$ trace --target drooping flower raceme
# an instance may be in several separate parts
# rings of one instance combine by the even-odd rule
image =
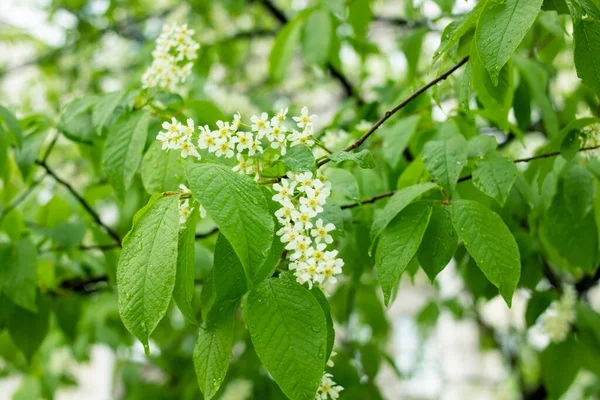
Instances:
[[[562,297],[558,300],[553,301],[543,314],[537,320],[541,327],[541,331],[549,337],[552,342],[559,342],[565,340],[571,329],[572,324],[576,321],[575,305],[577,300],[577,293],[573,286],[567,285],[564,289]]]
[[[172,24],[165,24],[162,29],[161,33],[156,42],[157,46],[153,52],[153,60],[152,64],[142,76],[142,83],[144,88],[157,87],[173,91],[177,84],[185,81],[190,74],[193,64],[191,61],[197,57],[197,51],[200,45],[191,38],[195,31],[188,28],[186,24],[182,25]]]
[[[217,121],[215,129],[200,125],[196,131],[194,120],[188,119],[184,125],[175,118],[162,124],[163,131],[158,132],[157,139],[161,142],[163,150],[180,150],[182,158],[192,157],[201,158],[200,151],[206,151],[218,157],[237,159],[237,163],[232,170],[241,174],[253,176],[255,180],[260,180],[261,169],[269,167],[269,163],[286,154],[288,148],[301,145],[311,148],[315,143],[313,132],[313,122],[318,116],[309,114],[308,109],[303,106],[300,116],[293,117],[296,127],[287,121],[288,109],[283,109],[270,119],[266,112],[250,117],[250,124],[243,124],[239,114],[235,114],[231,122]],[[287,177],[272,186],[277,193],[272,198],[282,206],[275,214],[282,227],[276,232],[285,245],[289,267],[300,284],[317,285],[325,292],[329,292],[337,280],[336,276],[342,272],[343,260],[337,257],[337,250],[328,250],[327,246],[333,242],[331,234],[337,227],[318,216],[323,212],[332,187],[323,175],[314,176],[311,171],[300,173],[288,172]],[[181,220],[185,221],[191,211],[189,203],[184,200],[180,208]],[[272,149],[271,153],[275,152],[275,158],[263,158],[267,149]]]
[[[312,171],[301,173],[287,173],[288,178],[284,178],[272,187],[278,192],[273,196],[273,200],[279,203],[282,207],[274,213],[282,227],[276,232],[281,241],[286,244],[287,256],[289,262],[289,269],[294,272],[297,282],[301,284],[307,283],[310,289],[315,284],[327,293],[337,281],[335,276],[341,273],[344,264],[343,260],[337,257],[337,250],[327,250],[327,245],[332,243],[333,239],[330,233],[336,229],[334,224],[325,222],[319,215],[323,212],[323,208],[330,194],[331,184],[321,175],[314,177]]]
[[[600,146],[600,126],[597,124],[592,125],[594,126],[585,127],[582,131],[583,135],[579,137],[583,148],[592,148]],[[600,157],[600,148],[582,152],[583,156],[589,159],[596,158]]]

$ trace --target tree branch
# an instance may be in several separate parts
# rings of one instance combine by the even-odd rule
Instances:
[[[111,228],[103,223],[99,215],[83,197],[67,182],[61,178],[47,165],[46,161],[40,160],[36,160],[36,164],[40,166],[45,169],[48,174],[53,177],[54,180],[66,188],[77,200],[97,224],[105,230],[107,234],[113,238],[118,246],[121,247],[121,240],[118,234]]]
[[[349,80],[344,76],[342,72],[337,69],[330,61],[325,65],[333,77],[338,80],[344,89],[344,93],[346,97],[353,97],[357,102],[359,106],[364,104],[364,101],[356,91],[356,90]],[[282,24],[286,24],[289,20],[281,10],[270,0],[260,0],[264,7]]]
[[[419,89],[402,102],[392,109],[388,111],[364,134],[357,140],[344,149],[345,153],[351,151],[357,148],[366,140],[386,121],[393,115],[409,104],[420,95],[436,84],[446,79],[469,60],[468,55],[447,71],[437,77]],[[318,168],[331,160],[327,158],[318,163]]]
[[[343,209],[353,208],[364,204],[368,204],[373,203],[378,200],[389,197],[395,194],[398,190],[391,191],[376,195],[362,201],[347,204],[340,207]],[[561,154],[559,152],[554,152],[539,155],[527,158],[517,159],[513,160],[514,163],[530,162],[539,159],[554,157]],[[597,149],[600,149],[600,145],[596,145],[598,146],[594,146],[580,149],[579,152],[589,151]],[[469,175],[459,179],[458,182],[461,182],[472,179],[472,175]],[[598,275],[598,279],[596,281],[600,280],[600,272],[596,275]]]

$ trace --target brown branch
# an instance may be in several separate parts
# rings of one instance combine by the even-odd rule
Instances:
[[[378,200],[389,197],[396,193],[399,190],[391,191],[376,195],[362,201],[347,204],[340,207],[343,209],[353,208],[364,204],[368,204],[373,203]],[[517,159],[513,160],[514,163],[529,162],[534,160],[552,157],[556,156],[560,154],[560,152],[553,152],[539,155],[527,158]],[[579,149],[580,152],[593,150],[600,149],[600,145],[595,146]],[[468,175],[459,179],[458,182],[461,182],[472,179],[472,175]],[[600,280],[600,273],[599,271],[597,280],[596,281]],[[261,183],[270,183],[269,181],[265,181]]]
[[[353,97],[357,102],[359,106],[364,104],[364,101],[356,91],[354,87],[348,79],[344,76],[342,72],[337,69],[331,62],[327,62],[326,66],[332,76],[338,80],[342,86],[346,97]],[[286,24],[289,20],[281,10],[270,0],[261,0],[261,2],[266,9],[282,24]]]
[[[71,193],[97,224],[105,230],[107,234],[113,238],[118,246],[121,247],[121,240],[118,234],[111,228],[102,222],[101,218],[98,214],[84,198],[67,182],[61,178],[47,165],[46,161],[36,160],[36,164],[40,166],[45,169],[48,174],[53,177],[54,180],[63,186]]]
[[[420,95],[436,84],[446,79],[469,60],[468,55],[447,71],[437,77],[419,89],[402,102],[392,109],[388,111],[364,134],[357,140],[343,150],[347,152],[351,151],[357,148],[366,140],[385,122],[393,115],[409,104]],[[317,163],[319,167],[329,162],[329,157]]]

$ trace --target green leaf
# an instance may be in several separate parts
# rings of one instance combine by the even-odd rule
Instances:
[[[354,36],[360,38],[364,38],[366,35],[371,21],[373,17],[373,13],[370,6],[369,0],[353,0],[349,6],[348,17],[347,21],[352,27],[354,32]]]
[[[440,44],[434,55],[433,61],[436,62],[439,58],[439,57],[445,53],[460,41],[460,39],[472,29],[476,25],[482,10],[486,3],[485,0],[477,3],[471,11],[465,15],[459,17],[447,25],[444,29]]]
[[[384,158],[393,169],[397,168],[398,165],[409,142],[415,133],[420,119],[420,115],[414,115],[401,119],[389,128],[385,128],[382,133],[383,141],[383,146],[382,150]]]
[[[431,205],[427,202],[417,202],[403,209],[393,220],[382,233],[377,247],[375,259],[375,264],[381,287],[383,291],[385,305],[389,305],[392,291],[394,287],[399,280],[401,275],[417,252],[428,224],[432,211]]]
[[[335,340],[335,332],[329,303],[323,292],[316,286],[310,289],[310,293],[314,296],[319,303],[322,309],[326,319],[327,333],[327,346],[325,358],[327,360],[330,356],[332,352]],[[292,274],[289,275],[292,276],[292,281],[296,281]]]
[[[329,56],[331,41],[331,37],[334,32],[333,30],[331,17],[328,10],[317,8],[309,14],[304,25],[302,33],[302,48],[304,56],[310,61],[315,64],[321,66],[325,65]]]
[[[286,396],[292,400],[313,400],[325,367],[327,344],[327,322],[320,304],[308,290],[296,283],[281,279],[269,279],[258,285],[249,293],[245,309],[245,315],[253,345],[259,358]]]
[[[287,150],[285,155],[281,159],[283,163],[287,166],[289,171],[296,172],[303,172],[310,171],[316,174],[316,164],[314,156],[311,150],[307,146],[301,145],[296,145]]]
[[[9,243],[4,243],[0,244],[0,256],[3,261],[0,265],[0,292],[9,298],[15,304],[32,312],[37,312],[36,300],[37,286],[37,251],[33,243],[30,238],[22,238],[13,244]]]
[[[541,378],[552,399],[559,399],[567,390],[577,375],[581,367],[582,362],[581,353],[574,339],[570,337],[564,341],[559,343],[551,343],[540,356],[541,370]]]
[[[287,73],[295,52],[296,46],[299,40],[302,26],[302,18],[295,18],[287,23],[278,33],[276,37],[269,56],[269,75],[273,81],[281,81]]]
[[[18,148],[21,148],[23,141],[23,136],[21,128],[19,122],[12,112],[0,104],[0,120],[4,120],[9,132],[12,134],[14,141]]]
[[[30,133],[24,138],[22,147],[15,152],[15,160],[24,180],[28,180],[36,160],[38,158],[40,151],[48,133],[48,129],[41,129]]]
[[[458,243],[458,238],[453,226],[451,219],[451,212],[450,207],[434,204],[427,228],[423,236],[422,242],[418,250],[417,255],[419,262],[431,281],[433,282],[435,278],[448,264],[454,255],[456,251]]]
[[[369,252],[370,253],[377,238],[384,230],[389,223],[407,206],[413,201],[425,193],[433,189],[441,189],[437,184],[429,182],[407,187],[396,192],[390,199],[382,211],[376,214],[370,231],[371,245]]]
[[[168,196],[154,195],[146,206],[136,213],[131,231],[125,236],[117,270],[117,281],[119,304],[119,313],[126,328],[143,343],[148,353],[148,339],[168,309],[176,278],[179,223],[178,201],[180,195]]]
[[[598,95],[600,95],[600,60],[597,55],[600,54],[600,21],[590,18],[575,19],[573,31],[575,45],[574,52],[574,61],[578,76],[583,82],[587,86],[593,90]]]
[[[181,228],[179,232],[177,265],[175,285],[173,292],[173,297],[178,307],[188,322],[193,324],[197,324],[195,313],[192,307],[192,301],[195,290],[195,275],[196,271],[195,252],[195,235],[196,227],[199,217],[198,205],[193,203],[189,206],[194,208],[184,225]]]
[[[596,181],[593,175],[587,169],[576,164],[569,164],[562,172],[560,177],[561,191],[565,206],[571,215],[576,221],[580,220],[591,211],[596,193]]]
[[[512,160],[500,156],[492,152],[484,159],[475,163],[472,175],[475,187],[487,195],[493,198],[503,207],[510,193],[512,187],[517,177],[518,171],[516,166]]]
[[[179,152],[172,150],[167,151],[162,150],[160,142],[154,141],[149,148],[142,160],[141,169],[141,176],[144,187],[149,194],[151,194],[168,191],[176,191],[183,180],[185,173]]]
[[[512,300],[512,296],[519,280],[521,267],[519,250],[513,235],[499,216],[486,207],[477,202],[469,200],[455,200],[452,206],[452,221],[458,235],[466,249],[490,282],[499,289],[500,293],[510,307]]]
[[[422,155],[425,166],[435,181],[441,185],[448,196],[453,193],[458,179],[463,168],[467,162],[467,143],[463,136],[455,136],[448,139],[427,142],[422,151]]]
[[[358,184],[353,174],[347,170],[342,169],[338,168],[329,168],[325,171],[325,175],[331,183],[332,187],[332,191],[342,194],[350,199],[358,201],[360,198],[360,194]]]
[[[550,137],[554,137],[559,129],[559,122],[552,103],[548,94],[548,73],[542,64],[523,57],[515,57],[515,63],[518,67],[521,73],[531,90],[533,101],[539,106],[544,124],[545,129],[547,130]]]
[[[13,307],[8,322],[8,330],[13,341],[18,348],[22,351],[26,358],[30,361],[39,348],[47,334],[49,329],[50,319],[50,309],[48,300],[38,296],[36,309],[38,310],[34,312],[18,307]]]
[[[470,115],[471,86],[471,62],[466,62],[463,72],[458,83],[458,97],[459,103],[464,110]]]
[[[468,159],[475,158],[479,159],[482,158],[490,153],[495,151],[497,147],[497,141],[494,136],[478,135],[469,140],[467,144]]]
[[[484,66],[489,73],[495,87],[498,83],[498,77],[501,70],[511,57],[535,21],[544,0],[507,0],[502,2],[487,1],[479,19],[475,36],[477,48]]]
[[[98,135],[101,135],[103,128],[109,123],[109,118],[119,104],[120,104],[127,92],[126,90],[121,90],[102,95],[97,101],[92,110],[92,123]]]
[[[190,117],[192,117],[197,125],[205,126],[203,125],[208,125],[213,128],[218,120],[227,120],[227,116],[223,113],[221,109],[217,107],[214,103],[206,100],[194,100],[186,103],[186,108],[190,113]]]
[[[236,307],[236,303],[232,303],[217,309],[212,309],[210,321],[206,326],[199,329],[197,341],[194,349],[193,358],[198,383],[201,391],[205,399],[209,400],[215,396],[225,378],[228,368],[230,359],[232,355],[233,332]]]
[[[9,146],[6,133],[3,127],[0,124],[0,179],[2,179],[5,184],[9,181],[10,177],[10,168],[8,154],[8,150]]]
[[[335,164],[340,163],[344,161],[352,161],[358,164],[360,168],[367,169],[373,169],[377,167],[377,165],[372,154],[369,150],[365,149],[358,152],[351,152],[341,151],[333,153],[329,157],[331,161]]]
[[[128,114],[124,114],[115,121],[111,126],[105,144],[103,163],[105,172],[108,180],[114,188],[119,199],[123,201],[127,190],[140,164],[144,147],[146,141],[148,130],[149,115],[146,111],[139,110]]]
[[[497,78],[497,84],[493,83],[487,71],[481,62],[478,52],[475,47],[472,49],[470,61],[472,66],[472,84],[477,96],[492,120],[499,124],[502,129],[508,130],[508,113],[512,105],[514,92],[513,88],[514,84],[512,69],[512,63],[508,62],[502,69]]]
[[[74,99],[66,105],[61,114],[57,129],[62,132],[65,136],[74,141],[90,143],[95,134],[93,127],[90,108],[95,104],[98,99],[96,96],[91,95],[80,98]]]
[[[264,195],[260,188],[254,180],[246,176],[234,172],[228,167],[216,164],[195,164],[187,163],[185,167],[192,192],[195,198],[200,201],[219,228],[220,232],[226,237],[238,256],[244,268],[248,281],[252,282],[269,254],[274,233],[274,222]]]
[[[576,131],[571,131],[564,139],[561,145],[560,149],[560,153],[562,157],[569,161],[573,160],[579,151],[581,147],[580,133]]]

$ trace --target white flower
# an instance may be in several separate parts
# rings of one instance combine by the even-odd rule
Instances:
[[[213,136],[217,137],[218,138],[227,139],[231,137],[231,131],[228,122],[224,122],[220,120],[216,122],[218,129],[219,130],[213,131]]]
[[[236,133],[237,137],[237,151],[240,152],[251,147],[253,143],[253,137],[252,133],[248,132],[243,132],[241,131]]]
[[[322,219],[318,219],[315,224],[315,229],[311,229],[311,236],[314,237],[317,243],[323,241],[328,244],[331,244],[333,241],[333,239],[329,232],[335,230],[336,228],[334,224],[330,223],[324,226]]]
[[[283,109],[280,109],[280,112],[275,115],[271,120],[271,125],[274,126],[281,126],[281,124],[285,122],[285,121],[287,117],[288,109],[287,107]]]
[[[315,143],[312,135],[312,131],[309,129],[305,129],[301,132],[294,130],[289,138],[292,147],[298,145],[304,145],[308,147],[312,147]]]
[[[323,207],[319,203],[319,202],[316,198],[302,197],[299,200],[301,205],[300,208],[301,211],[310,215],[313,217],[322,212],[323,212]]]
[[[218,147],[217,139],[211,135],[211,133],[208,127],[202,128],[204,127],[199,127],[201,132],[198,139],[198,148],[203,149],[208,149],[208,151],[212,153],[216,151]]]
[[[187,195],[191,194],[191,190],[185,185],[184,184],[180,184],[179,186],[181,193],[181,194],[185,194]]]
[[[312,172],[308,171],[303,173],[299,173],[294,176],[294,178],[298,184],[298,188],[297,190],[301,192],[305,192],[306,188],[312,186],[312,179],[313,175]]]
[[[191,214],[193,210],[194,209],[190,207],[189,203],[189,199],[185,199],[182,201],[180,201],[179,206],[180,224],[184,224],[187,220]]]
[[[187,140],[180,144],[181,148],[181,157],[186,159],[188,155],[190,155],[200,159],[201,157],[196,148],[191,141]]]
[[[227,140],[227,138],[220,138],[216,139],[216,149],[215,154],[217,157],[226,156],[224,157],[229,158],[233,157],[234,153],[235,144],[232,140]]]
[[[239,113],[235,113],[237,114],[234,114],[234,118],[230,125],[231,125],[230,127],[232,131],[232,132],[236,132],[239,128],[241,125],[241,116]]]
[[[331,399],[336,400],[339,398],[339,393],[345,389],[343,387],[338,385],[331,379],[332,375],[328,373],[324,373],[321,383],[317,391],[315,399],[318,400],[326,400],[330,397]]]
[[[292,214],[292,220],[298,228],[300,230],[310,230],[313,225],[311,221],[314,216],[315,216],[312,210],[305,211],[301,209],[301,212],[294,210]]]
[[[273,187],[278,193],[272,197],[273,200],[280,203],[280,204],[284,204],[286,200],[290,200],[290,197],[294,195],[294,189],[297,184],[286,179],[282,179],[280,183],[274,183]]]
[[[282,203],[283,207],[276,211],[275,214],[280,224],[285,225],[291,222],[292,218],[292,214],[295,210],[294,206],[290,201]]]
[[[241,174],[251,174],[254,170],[253,166],[253,162],[254,162],[252,158],[247,159],[241,154],[238,153],[236,157],[238,161],[238,164],[231,169],[235,172],[239,172]]]
[[[300,128],[304,128],[312,125],[313,120],[314,120],[318,117],[315,115],[308,115],[308,109],[305,105],[301,110],[301,115],[297,117],[293,117],[293,120],[297,122],[297,126]]]
[[[259,116],[261,117],[255,115],[251,117],[251,123],[252,121],[251,129],[257,132],[257,138],[260,139],[271,132],[270,122],[269,121],[268,115],[265,111]]]
[[[257,153],[262,154],[264,151],[261,145],[261,142],[257,138],[253,140],[248,149],[248,154],[249,156],[253,156]]]

